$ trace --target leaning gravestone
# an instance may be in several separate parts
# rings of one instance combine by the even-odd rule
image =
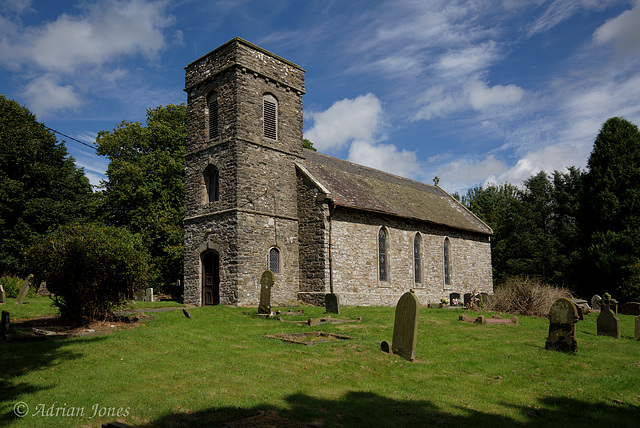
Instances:
[[[6,295],[2,285],[0,283],[0,304],[4,304],[6,301]]]
[[[412,362],[415,358],[419,312],[419,301],[412,290],[402,295],[397,304],[395,314],[394,327],[391,351],[395,354],[399,355]]]
[[[617,301],[611,298],[610,294],[605,293],[603,298],[599,302],[601,309],[600,315],[597,319],[597,334],[600,335],[610,336],[616,338],[620,338],[620,322],[616,314],[611,308],[612,306],[617,309]]]
[[[23,304],[26,297],[28,293],[30,284],[32,280],[33,276],[31,273],[24,281],[17,298],[15,302],[15,304]]]
[[[325,295],[325,301],[326,313],[329,313],[340,314],[340,307],[339,298],[337,294],[333,293],[329,293]]]
[[[546,349],[568,352],[577,352],[577,342],[575,336],[576,329],[575,326],[579,318],[577,307],[568,298],[560,298],[551,306],[549,314],[549,334],[545,344]]]
[[[274,284],[274,277],[273,273],[269,270],[263,272],[260,282],[261,286],[260,297],[260,301],[258,309],[258,315],[271,315],[271,291]]]
[[[635,319],[635,340],[640,340],[640,316],[636,316]]]
[[[599,295],[595,294],[591,299],[591,308],[594,310],[600,310],[600,307],[598,302],[602,299]]]

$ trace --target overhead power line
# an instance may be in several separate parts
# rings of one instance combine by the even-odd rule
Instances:
[[[96,147],[88,144],[84,142],[72,137],[58,131],[52,128],[45,126],[45,128],[51,131],[69,139],[86,146],[94,150],[96,150]]]

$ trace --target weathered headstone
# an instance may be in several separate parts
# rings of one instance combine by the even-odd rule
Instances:
[[[26,297],[28,293],[31,281],[32,281],[33,275],[29,275],[29,277],[25,279],[17,297],[15,304],[23,304]]]
[[[640,315],[640,303],[638,302],[628,302],[621,306],[620,310],[619,311],[620,314],[629,315],[636,315],[634,316]]]
[[[274,284],[274,277],[273,273],[269,270],[263,272],[260,282],[261,286],[259,307],[258,308],[258,315],[270,315],[272,311],[271,310],[271,291]]]
[[[595,294],[591,299],[591,308],[594,310],[600,310],[600,307],[598,302],[602,299],[600,295]]]
[[[635,319],[635,340],[640,340],[640,316],[636,316]]]
[[[5,339],[6,341],[8,332],[10,325],[10,313],[6,311],[2,311],[0,322],[0,338]]]
[[[464,307],[469,307],[471,304],[472,294],[470,293],[465,293],[463,296]]]
[[[193,318],[192,314],[187,309],[183,309],[183,314],[184,314],[186,318],[191,319]]]
[[[584,320],[584,316],[589,314],[590,312],[590,308],[587,301],[586,300],[578,299],[571,299],[571,302],[577,307],[579,318],[579,320]]]
[[[153,288],[147,288],[145,292],[145,301],[149,302],[153,302],[154,301],[154,297]]]
[[[616,314],[611,308],[613,307],[617,309],[617,301],[611,298],[610,294],[605,293],[603,298],[598,302],[601,307],[601,311],[597,321],[597,334],[600,335],[610,336],[616,338],[620,338],[620,322]]]
[[[544,347],[548,349],[566,352],[577,352],[577,342],[575,336],[575,325],[579,318],[577,307],[567,298],[558,299],[551,307],[549,314],[549,334]]]
[[[325,301],[326,313],[329,313],[340,314],[340,307],[339,298],[337,294],[333,293],[329,293],[325,295]]]
[[[6,295],[2,285],[0,283],[0,304],[4,304],[6,301]]]
[[[409,291],[401,296],[396,306],[392,344],[392,353],[399,355],[412,362],[415,358],[419,312],[419,302],[413,291]]]

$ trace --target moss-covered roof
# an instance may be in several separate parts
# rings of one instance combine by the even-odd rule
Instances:
[[[312,179],[318,183],[321,191],[326,192],[335,205],[380,213],[417,220],[483,234],[492,234],[492,229],[480,220],[446,192],[439,187],[408,179],[345,161],[309,150],[305,149],[304,154],[306,158],[303,164]]]

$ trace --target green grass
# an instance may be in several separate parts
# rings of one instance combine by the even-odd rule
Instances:
[[[234,419],[253,416],[257,410],[274,409],[283,417],[304,422],[321,421],[328,427],[467,426],[637,426],[640,409],[640,342],[633,340],[634,317],[620,315],[623,339],[596,336],[596,318],[593,314],[577,324],[578,353],[574,355],[544,350],[548,320],[520,316],[520,326],[466,324],[458,321],[461,310],[421,309],[416,361],[412,363],[379,350],[381,340],[392,340],[394,308],[343,307],[342,319],[362,317],[362,322],[309,327],[256,317],[256,309],[218,306],[191,309],[194,319],[186,319],[180,310],[156,313],[154,319],[137,328],[97,337],[42,342],[1,344],[0,426],[96,426],[116,419],[135,426],[217,426]],[[311,346],[288,344],[262,335],[320,330],[353,336],[354,340],[322,343]],[[304,307],[305,315],[284,316],[284,320],[301,320],[323,316],[323,308]],[[28,404],[31,413],[20,420],[14,416],[13,409],[18,401]],[[49,409],[74,416],[41,416]],[[101,409],[111,409],[112,414],[99,416]],[[93,419],[94,405],[99,414]]]

